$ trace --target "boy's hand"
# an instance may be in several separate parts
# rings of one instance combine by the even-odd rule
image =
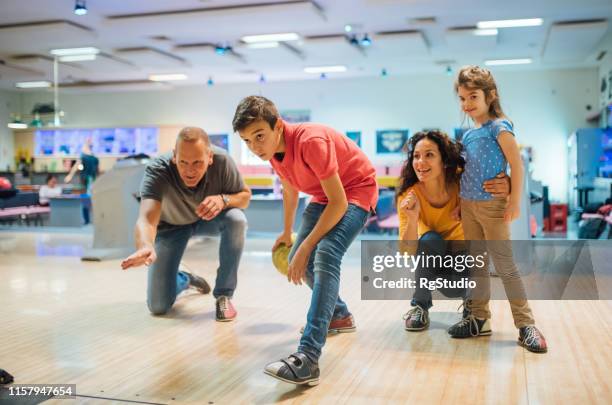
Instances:
[[[292,244],[291,232],[287,233],[283,232],[276,240],[272,248],[273,252],[279,245],[284,244],[288,247],[291,247],[293,243]]]
[[[309,258],[312,250],[308,248],[305,244],[302,244],[297,250],[291,261],[289,265],[287,277],[289,282],[292,282],[297,285],[301,285],[303,280],[305,282],[305,274],[307,267]]]

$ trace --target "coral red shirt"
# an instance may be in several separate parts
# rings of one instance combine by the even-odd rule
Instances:
[[[378,188],[375,175],[375,169],[363,151],[349,138],[329,127],[320,124],[308,123],[290,124],[283,121],[284,127],[285,154],[281,161],[276,157],[271,159],[270,163],[279,176],[298,190],[312,196],[312,202],[326,204],[328,201],[320,182],[327,179],[337,172],[343,185],[348,202],[356,205],[369,212],[375,209],[378,197]]]

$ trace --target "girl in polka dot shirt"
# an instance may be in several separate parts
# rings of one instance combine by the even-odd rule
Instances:
[[[466,303],[465,318],[448,330],[451,336],[460,338],[491,334],[489,305],[490,295],[490,283],[488,267],[488,256],[492,257],[497,272],[501,278],[511,307],[515,325],[519,330],[518,343],[533,352],[547,352],[546,340],[536,327],[519,272],[514,262],[510,238],[510,222],[519,217],[524,170],[512,123],[503,113],[495,81],[489,70],[475,66],[467,66],[460,70],[455,86],[463,111],[473,120],[476,127],[465,132],[462,140],[466,163],[461,180],[461,218],[466,240],[470,241],[470,254],[475,255],[483,254],[487,259],[483,268],[474,269],[472,275],[477,284]],[[511,193],[509,198],[496,198],[482,188],[483,181],[506,171],[509,164],[511,171]]]

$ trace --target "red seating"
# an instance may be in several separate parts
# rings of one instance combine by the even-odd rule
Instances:
[[[554,232],[567,232],[567,204],[550,204],[550,230]]]

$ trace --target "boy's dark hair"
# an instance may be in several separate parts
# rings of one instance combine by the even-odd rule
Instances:
[[[268,123],[272,130],[279,118],[279,114],[273,102],[266,98],[261,96],[249,96],[241,100],[236,109],[232,123],[234,132],[237,132],[242,130],[254,122],[262,120]]]
[[[55,175],[50,173],[50,174],[47,175],[45,184],[46,184],[52,179],[57,177]]]

